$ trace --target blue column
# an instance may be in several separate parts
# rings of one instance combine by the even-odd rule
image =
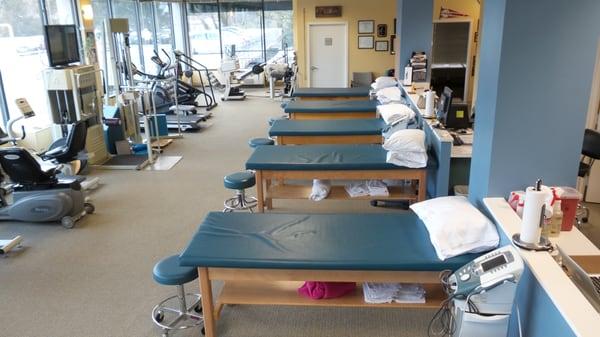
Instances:
[[[596,52],[600,35],[600,1],[594,0],[567,1],[527,0],[490,0],[483,3],[478,96],[476,102],[475,135],[469,189],[471,201],[481,206],[484,197],[506,197],[511,190],[522,189],[541,177],[549,185],[575,185],[587,110],[590,96]],[[529,269],[520,282],[516,299],[523,325],[523,336],[533,337],[556,336],[575,336]],[[514,311],[509,336],[519,337]]]
[[[425,51],[430,58],[431,51],[433,28],[432,22],[433,12],[433,0],[397,0],[397,37],[399,40],[399,50],[397,53],[401,72],[408,62],[413,51]],[[397,76],[402,77],[399,73]]]
[[[470,198],[478,203],[486,196],[506,196],[511,190],[522,189],[541,177],[547,184],[575,186],[597,47],[600,34],[600,2],[595,0],[582,0],[577,2],[536,0],[496,0],[485,2],[482,23],[479,88],[476,104],[475,134],[470,182]]]

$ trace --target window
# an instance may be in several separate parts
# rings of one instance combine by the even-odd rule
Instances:
[[[73,0],[45,0],[45,8],[46,6],[48,24],[74,24],[75,22],[73,13],[74,14],[72,6],[73,4]]]
[[[219,28],[218,4],[216,0],[205,0],[200,3],[188,3],[188,20],[190,44],[190,50],[193,58],[211,69],[217,69],[221,61],[221,48]]]
[[[154,36],[155,26],[153,6],[153,2],[144,2],[140,4],[140,12],[141,34],[142,38],[141,43],[144,60],[144,71],[150,73],[155,73],[156,68],[150,58],[154,55],[155,45],[155,40]],[[140,69],[142,65],[138,62],[134,62]],[[160,58],[164,58],[162,54]],[[132,61],[133,63],[133,56]]]
[[[276,56],[283,56],[282,50],[286,45],[291,49],[293,44],[292,19],[292,0],[194,0],[188,3],[187,14],[192,56],[211,69],[218,69],[222,57],[231,49],[231,45],[236,45],[236,54],[239,58],[241,67],[246,67],[252,64],[267,61]]]
[[[223,53],[228,53],[232,45],[235,45],[236,54],[239,59],[241,68],[245,68],[252,63],[259,63],[264,62],[264,44],[262,30],[262,0],[219,0],[220,8],[221,32],[221,41]]]
[[[152,34],[150,31],[140,31],[138,34],[138,22],[137,1],[133,0],[112,0],[113,16],[115,18],[125,18],[129,19],[130,41],[130,50],[131,60],[139,69],[144,69],[144,64],[142,61],[140,45],[144,45],[151,42]]]
[[[5,98],[10,117],[17,117],[20,113],[15,103],[16,98],[26,98],[37,115],[36,122],[46,121],[50,120],[42,73],[48,64],[44,40],[40,6],[38,0],[2,0],[2,5],[0,9],[0,54],[0,69],[4,86]]]
[[[286,0],[265,0],[264,18],[265,24],[265,43],[266,57],[267,61],[275,57],[279,58],[279,57],[284,55],[283,50],[287,49],[289,50],[293,49],[293,20],[292,1]]]

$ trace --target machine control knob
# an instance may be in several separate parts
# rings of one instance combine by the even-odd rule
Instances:
[[[462,274],[460,277],[461,281],[465,282],[469,280],[470,278],[470,274],[468,273],[464,273],[466,274]]]

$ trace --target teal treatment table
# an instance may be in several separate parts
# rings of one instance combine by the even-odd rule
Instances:
[[[298,185],[286,185],[284,180],[311,180],[315,179],[334,180],[369,180],[374,179],[405,180],[412,180],[413,184],[409,186],[395,186],[387,188],[391,194],[387,197],[373,197],[369,196],[352,198],[347,194],[343,186],[332,186],[330,194],[326,200],[339,199],[347,200],[352,199],[383,199],[421,201],[426,199],[427,170],[436,166],[435,161],[429,161],[428,166],[423,168],[410,168],[397,166],[386,162],[387,151],[380,145],[370,144],[336,144],[332,145],[268,146],[260,146],[256,148],[246,163],[246,169],[256,171],[257,207],[259,212],[264,212],[264,207],[271,208],[273,199],[307,199],[311,191],[311,186]],[[281,182],[273,185],[274,181]]]
[[[383,139],[382,132],[387,126],[383,120],[379,118],[371,118],[369,119],[349,119],[327,120],[278,120],[274,122],[269,131],[269,137],[277,139],[277,145],[283,145],[322,144],[381,144]]]
[[[299,100],[317,100],[321,101],[332,100],[369,100],[370,87],[366,86],[365,87],[343,88],[296,88],[292,94],[293,97]]]
[[[441,261],[437,257],[425,227],[414,213],[394,214],[281,214],[219,213],[215,212],[208,214],[179,258],[181,265],[198,267],[206,336],[217,337],[216,324],[224,305],[235,304],[357,307],[369,306],[381,308],[411,307],[416,308],[438,308],[445,297],[437,276],[442,269],[456,270],[479,255],[468,254]],[[305,280],[316,281],[355,282],[398,282],[421,283],[426,290],[426,302],[422,304],[391,303],[387,304],[369,304],[364,302],[361,286],[345,297],[323,300],[312,300],[299,296],[296,290]],[[224,281],[223,289],[213,305],[212,281]]]
[[[353,119],[376,118],[378,102],[375,100],[365,100],[361,101],[290,101],[284,108],[284,112],[289,114],[290,119],[295,120],[316,119],[320,120],[329,119]]]

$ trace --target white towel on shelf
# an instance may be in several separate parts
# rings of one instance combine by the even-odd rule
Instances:
[[[353,198],[355,197],[368,196],[369,194],[369,190],[367,185],[365,181],[356,181],[345,185],[345,189],[349,196]]]
[[[372,196],[385,196],[385,197],[389,196],[389,192],[387,187],[383,181],[379,180],[370,180],[366,182],[366,183],[368,190],[369,195]]]
[[[313,182],[311,194],[309,198],[310,200],[315,201],[320,201],[326,198],[329,194],[331,190],[331,185],[329,180],[324,180],[314,179]]]
[[[365,282],[363,286],[364,301],[367,303],[379,304],[397,302],[398,303],[425,303],[425,291],[421,284],[397,283],[385,283]]]
[[[377,111],[381,117],[382,117],[386,124],[394,124],[394,123],[406,120],[408,121],[413,120],[415,116],[415,112],[411,108],[406,105],[398,103],[393,103],[395,104],[380,105],[377,107]]]

